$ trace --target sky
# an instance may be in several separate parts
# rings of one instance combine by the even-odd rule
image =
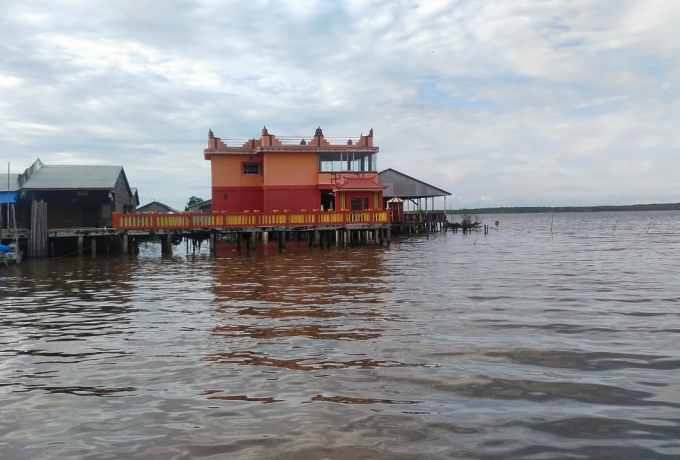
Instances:
[[[450,192],[446,207],[461,208],[512,206],[577,206],[680,202],[680,32],[680,0],[485,0],[357,1],[304,0],[194,1],[0,0],[0,162],[18,174],[39,158],[46,164],[123,165],[130,184],[138,189],[142,205],[155,199],[180,209],[192,195],[210,199],[210,164],[203,156],[208,130],[225,139],[259,138],[265,124],[270,134],[310,139],[319,125],[327,137],[356,138],[373,128],[379,169],[392,168]]]

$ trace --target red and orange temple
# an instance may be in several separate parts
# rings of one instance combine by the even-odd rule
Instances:
[[[208,146],[204,151],[204,157],[211,162],[212,212],[227,212],[300,213],[323,211],[366,211],[383,209],[383,190],[388,187],[378,183],[377,161],[378,147],[373,145],[373,129],[366,136],[361,135],[358,140],[348,140],[342,143],[331,143],[325,138],[321,128],[317,128],[314,136],[309,139],[281,140],[269,133],[265,126],[259,139],[251,139],[239,146],[231,146],[209,131]]]

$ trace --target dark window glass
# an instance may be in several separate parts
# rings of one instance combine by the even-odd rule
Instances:
[[[248,175],[254,175],[259,174],[259,164],[244,164],[243,167],[243,174]]]
[[[354,211],[367,210],[369,209],[369,199],[367,198],[352,198],[350,201],[350,209]]]

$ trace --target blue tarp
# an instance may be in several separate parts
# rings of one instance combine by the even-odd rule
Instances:
[[[8,194],[9,196],[9,203],[15,203],[18,199],[19,195],[19,191],[12,191],[8,192],[0,192],[0,204],[6,204],[8,201]]]

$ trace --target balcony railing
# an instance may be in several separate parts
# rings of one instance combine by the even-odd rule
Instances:
[[[404,222],[407,223],[445,222],[447,221],[445,212],[430,211],[426,212],[422,211],[420,212],[404,212]]]
[[[153,213],[129,214],[113,213],[113,227],[117,230],[148,230],[171,229],[211,229],[264,227],[335,226],[358,224],[379,224],[388,223],[388,210],[368,210],[366,211],[328,211],[263,213],[259,212],[225,213],[227,212],[164,214]]]

